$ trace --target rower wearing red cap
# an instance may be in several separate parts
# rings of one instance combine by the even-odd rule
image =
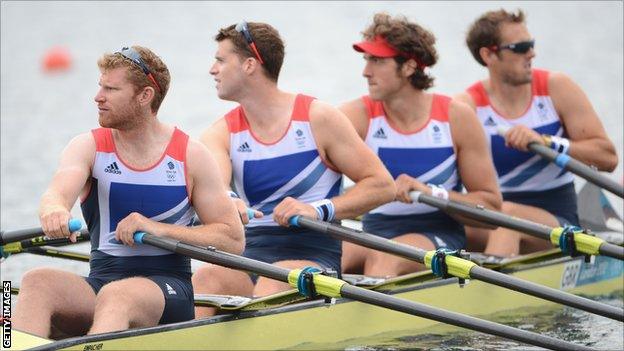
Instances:
[[[482,204],[493,209],[500,209],[501,197],[482,128],[475,114],[467,105],[445,96],[426,92],[433,84],[433,79],[426,70],[437,62],[434,34],[401,16],[395,18],[383,13],[374,15],[374,22],[364,32],[364,41],[353,45],[355,50],[364,54],[365,65],[363,74],[368,84],[369,94],[344,104],[340,108],[350,119],[360,136],[381,159],[394,178],[397,188],[396,200],[370,211],[363,219],[364,231],[427,250],[442,248],[454,250],[465,247],[464,224],[477,224],[462,218],[454,218],[428,205],[412,203],[408,192],[417,191],[430,195]],[[421,264],[344,242],[342,264],[344,272],[380,276],[393,276],[424,269]],[[462,194],[463,185],[468,190]]]

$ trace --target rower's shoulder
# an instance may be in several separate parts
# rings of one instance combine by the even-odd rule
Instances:
[[[456,102],[460,102],[468,106],[473,109],[477,108],[476,107],[475,101],[472,97],[467,91],[463,91],[452,96],[452,100]]]
[[[548,74],[548,87],[549,93],[556,92],[566,89],[570,88],[572,86],[578,86],[570,76],[563,72],[555,71],[549,71]]]
[[[362,98],[357,98],[344,102],[337,107],[346,115],[350,118],[367,117],[367,108]]]
[[[216,141],[223,142],[228,140],[229,134],[229,129],[226,117],[222,117],[215,121],[209,126],[200,134],[199,141],[204,144],[207,145],[211,144]]]
[[[66,149],[75,149],[85,151],[95,151],[96,145],[95,135],[94,135],[93,131],[87,131],[89,132],[84,132],[77,135],[72,138],[67,145]]]

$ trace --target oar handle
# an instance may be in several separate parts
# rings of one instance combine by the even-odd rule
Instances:
[[[35,228],[31,228],[12,231],[2,232],[0,234],[0,245],[4,245],[10,243],[24,240],[33,238],[39,236],[45,235],[41,227],[37,227]],[[81,219],[73,218],[68,221],[69,232],[74,232],[79,231],[83,225]]]
[[[561,168],[565,169],[590,182],[624,199],[624,185],[619,184],[613,180],[601,174],[595,169],[587,165],[564,153],[560,153],[538,142],[532,142],[528,144],[527,148],[547,160],[554,163]],[[510,128],[505,126],[498,126],[497,131],[499,135],[504,136],[505,134]]]

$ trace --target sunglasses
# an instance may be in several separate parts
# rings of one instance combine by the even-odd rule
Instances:
[[[145,63],[142,58],[140,54],[132,48],[124,47],[119,51],[114,54],[121,54],[124,58],[128,59],[134,63],[145,73],[148,78],[156,87],[158,91],[162,93],[162,89]]]
[[[514,43],[509,44],[501,46],[493,46],[491,49],[494,51],[499,51],[507,49],[515,53],[520,54],[524,54],[528,52],[529,50],[534,48],[535,44],[535,40],[528,40],[530,41],[525,41]]]
[[[262,64],[264,64],[262,57],[261,57],[249,30],[246,22],[242,21],[236,25],[235,30],[240,33],[244,36],[249,46],[250,46],[256,57],[260,62]]]

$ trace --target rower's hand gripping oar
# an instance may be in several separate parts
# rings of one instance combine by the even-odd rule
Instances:
[[[0,232],[0,245],[4,245],[10,243],[45,235],[41,227],[32,228],[10,231],[4,231]],[[78,231],[82,228],[82,224],[81,219],[73,218],[68,221],[69,232],[73,232]]]
[[[471,261],[462,258],[460,254],[443,250],[431,251],[426,251],[371,234],[334,224],[300,216],[295,216],[290,219],[290,225],[302,227],[327,234],[337,239],[350,242],[376,250],[385,252],[425,264],[437,276],[444,278],[451,276],[457,277],[461,280],[470,278],[483,281],[519,292],[583,310],[616,320],[624,321],[624,310],[620,308],[595,301],[517,278],[481,267]]]
[[[423,203],[442,210],[448,213],[456,213],[477,220],[519,231],[549,241],[554,245],[559,247],[563,253],[573,256],[585,255],[587,260],[590,255],[602,255],[624,260],[624,247],[609,243],[602,239],[588,234],[580,228],[573,226],[552,228],[545,225],[514,217],[478,206],[463,202],[438,198],[418,192],[411,192],[410,196],[413,201]]]
[[[53,245],[61,243],[69,242],[67,238],[53,239],[43,237],[44,233],[42,227],[37,227],[35,228],[31,228],[12,231],[0,232],[0,253],[4,259],[11,253],[19,253],[24,249],[30,247],[46,245]],[[82,226],[82,221],[76,218],[72,218],[68,222],[69,231],[72,233],[81,230]],[[89,233],[86,231],[81,232],[81,236],[85,236]]]
[[[557,350],[591,350],[591,348],[531,332],[473,317],[432,307],[381,293],[353,286],[341,280],[324,275],[316,274],[312,271],[312,283],[316,292],[327,297],[342,297],[385,308],[489,334],[500,336],[536,346]],[[199,260],[233,269],[250,272],[279,281],[290,283],[293,287],[297,287],[302,270],[298,269],[290,270],[267,263],[220,251],[211,247],[205,248],[181,242],[173,239],[160,237],[141,232],[134,235],[135,243],[150,245]]]
[[[536,142],[532,142],[528,144],[527,148],[547,160],[556,164],[561,168],[565,169],[610,192],[624,199],[624,186],[623,186],[599,173],[596,169],[592,168],[564,153],[560,153],[542,144]],[[510,129],[504,126],[500,126],[496,129],[499,135],[503,136]],[[550,144],[550,136],[546,135],[541,135],[547,144]]]

